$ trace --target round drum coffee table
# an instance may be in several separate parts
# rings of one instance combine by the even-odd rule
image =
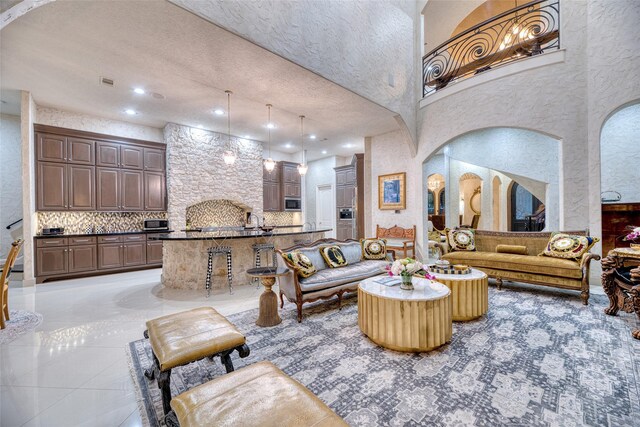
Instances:
[[[472,268],[470,274],[451,274],[429,273],[435,276],[437,281],[447,286],[452,291],[453,317],[453,321],[467,321],[479,318],[488,311],[488,277],[484,272]]]
[[[367,279],[360,283],[358,289],[358,323],[361,331],[377,344],[383,347],[399,351],[414,352],[422,352],[431,350],[451,341],[452,333],[452,320],[451,291],[444,285],[440,283],[413,277],[414,291],[400,290],[399,285],[388,287],[376,282],[376,278]]]

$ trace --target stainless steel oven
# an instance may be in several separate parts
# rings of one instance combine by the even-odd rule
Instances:
[[[351,208],[341,208],[339,211],[339,219],[344,220],[349,220],[354,218],[354,210]]]
[[[301,211],[301,199],[297,198],[285,198],[284,201],[284,210],[287,211]]]

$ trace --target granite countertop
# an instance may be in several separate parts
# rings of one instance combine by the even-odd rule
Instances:
[[[33,237],[38,238],[53,238],[74,237],[97,236],[125,235],[132,234],[146,234],[155,233],[153,234],[162,233],[171,233],[172,230],[137,230],[133,231],[119,231],[99,233],[85,233],[71,234],[49,235],[37,235]]]
[[[271,237],[295,235],[329,232],[332,228],[314,229],[308,229],[298,226],[302,230],[297,230],[293,231],[285,229],[275,229],[271,232],[265,232],[259,229],[254,230],[250,229],[246,230],[235,230],[207,232],[195,231],[177,232],[163,233],[153,236],[148,237],[149,240],[204,240],[227,239],[255,238],[260,237]]]

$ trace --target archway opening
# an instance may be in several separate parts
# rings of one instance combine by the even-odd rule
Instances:
[[[483,180],[477,175],[473,173],[467,172],[460,177],[459,188],[459,221],[460,225],[472,228],[478,228],[479,222],[481,217],[482,209],[481,197]]]
[[[603,125],[600,137],[601,176],[602,247],[602,253],[606,254],[615,247],[627,247],[631,242],[623,240],[627,233],[626,226],[640,226],[640,187],[638,183],[640,179],[640,169],[636,167],[640,160],[640,101],[636,103],[623,107],[610,116]]]
[[[445,212],[445,181],[444,176],[438,173],[435,173],[428,176],[427,181],[427,214],[432,222],[434,227],[439,230],[443,230],[445,226],[445,220],[444,216]]]
[[[544,228],[545,218],[545,206],[539,199],[526,188],[514,180],[509,187],[509,231],[539,231]]]

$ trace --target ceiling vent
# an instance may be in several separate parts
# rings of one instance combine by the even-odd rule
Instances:
[[[106,77],[100,77],[100,83],[103,85],[111,87],[114,87],[114,80]]]

